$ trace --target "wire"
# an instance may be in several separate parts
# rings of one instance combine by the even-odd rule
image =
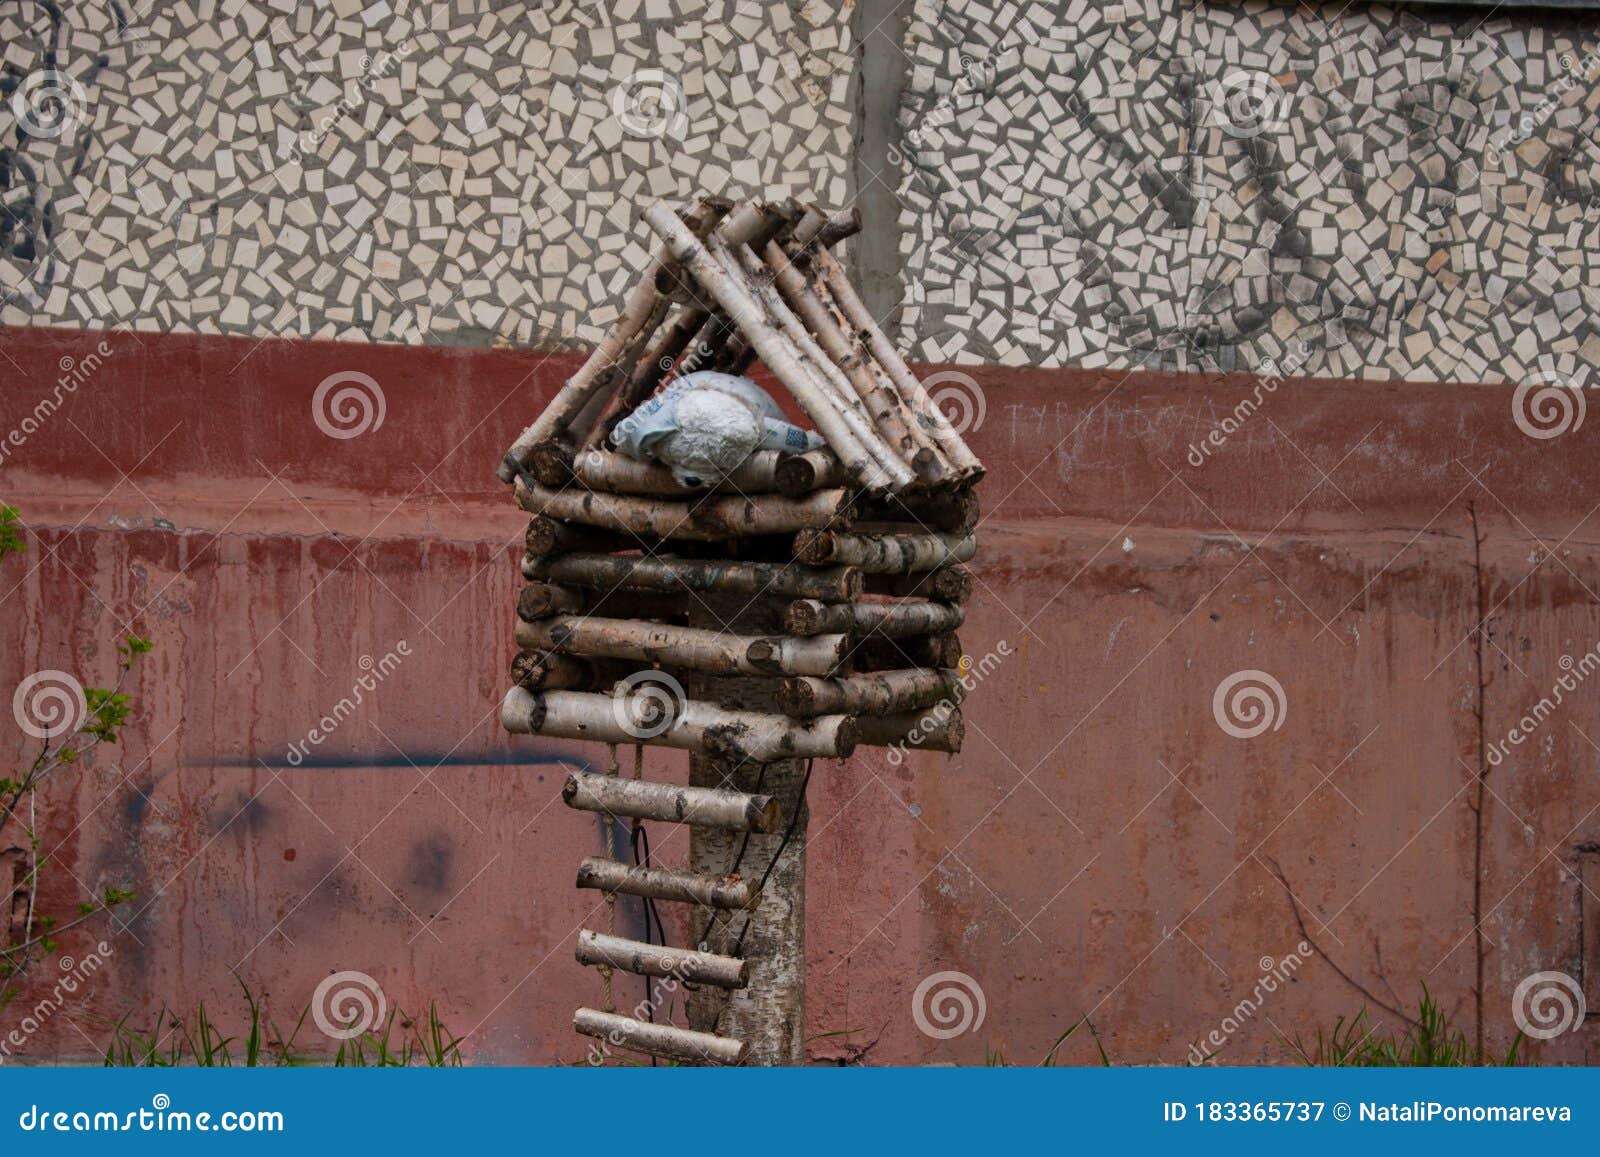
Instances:
[[[751,833],[747,831],[744,835],[735,858],[725,874],[730,875],[736,874],[749,846]],[[711,943],[711,933],[715,927],[719,913],[714,909],[706,925],[703,942],[708,950]],[[751,793],[759,793],[764,783],[769,764],[763,762],[759,767],[758,775]],[[731,923],[732,917],[730,913],[724,923],[724,928]]]
[[[758,894],[762,891],[789,843],[797,827],[800,816],[805,807],[808,787],[812,772],[814,760],[808,758],[802,781],[798,791],[795,807],[779,844],[761,877],[756,889]],[[745,937],[753,921],[754,913],[748,913],[731,955],[738,957],[742,949]]]

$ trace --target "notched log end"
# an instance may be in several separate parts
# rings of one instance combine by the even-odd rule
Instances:
[[[774,468],[774,483],[780,493],[789,498],[799,498],[817,488],[818,477],[816,468],[812,461],[803,455],[790,455],[780,460]]]
[[[817,529],[806,529],[796,534],[793,546],[795,556],[798,561],[813,565],[827,562],[831,555],[833,546],[833,536],[830,531]]]
[[[531,691],[540,675],[541,666],[537,653],[530,651],[519,651],[512,659],[510,673],[513,685]]]
[[[537,734],[545,719],[545,706],[542,696],[515,685],[508,692],[502,704],[501,717],[502,726],[506,731],[516,734]]]
[[[777,706],[784,714],[794,717],[810,717],[816,714],[816,695],[814,685],[808,678],[793,678],[786,681],[778,691],[776,697]]]
[[[780,642],[769,639],[756,639],[749,644],[746,651],[747,661],[753,666],[763,671],[778,673],[782,671]]]
[[[822,608],[808,600],[798,600],[789,604],[784,613],[784,628],[788,634],[795,636],[810,636],[822,633],[823,629]]]
[[[572,447],[558,440],[549,440],[534,447],[530,455],[530,470],[542,485],[557,488],[570,484],[573,479],[573,467],[574,451]]]
[[[854,751],[860,742],[860,727],[854,716],[847,716],[841,721],[836,734],[837,749],[838,753],[837,758],[842,759],[849,757]]]

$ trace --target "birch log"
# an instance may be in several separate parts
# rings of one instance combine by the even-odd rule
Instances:
[[[673,977],[683,982],[712,984],[724,988],[742,988],[748,983],[748,963],[738,958],[635,941],[585,929],[579,932],[575,954],[578,961],[586,965],[614,968],[637,975],[657,977]]]
[[[793,243],[800,246],[810,245],[828,223],[828,218],[814,205],[804,206],[801,218],[795,225],[789,239]]]
[[[868,573],[902,573],[930,570],[971,559],[977,553],[975,537],[920,533],[851,533],[809,528],[797,535],[794,548],[796,559],[809,564],[838,564],[855,566]]]
[[[831,217],[818,233],[815,243],[817,248],[827,249],[860,232],[863,225],[863,219],[859,207],[853,207],[847,210],[842,210]]]
[[[662,246],[628,298],[618,322],[534,422],[517,437],[497,471],[501,481],[510,483],[516,475],[512,463],[524,463],[526,453],[537,443],[563,435],[595,396],[613,384],[619,360],[652,319],[660,321],[655,309],[660,297],[656,285],[658,276],[672,265],[669,247]],[[691,226],[683,227],[692,238],[697,230],[710,230],[727,212],[731,203],[719,198],[702,197],[690,212]]]
[[[929,707],[946,700],[958,705],[966,693],[959,672],[953,669],[908,668],[828,680],[800,677],[785,680],[777,700],[786,714],[801,717],[839,713],[862,716],[883,716]]]
[[[680,482],[667,466],[638,460],[620,453],[591,449],[578,453],[566,467],[567,479],[586,489],[628,495],[680,497],[702,497],[709,493],[745,496],[778,492],[777,471],[780,464],[787,456],[776,450],[757,451],[712,487],[692,487]],[[535,473],[545,485],[562,485],[561,481],[552,484],[536,468]]]
[[[882,479],[866,450],[820,387],[815,386],[799,361],[798,354],[766,318],[758,300],[723,267],[665,203],[659,201],[645,210],[644,218],[667,245],[673,256],[684,264],[706,292],[710,293],[739,329],[753,341],[767,367],[791,392],[835,452],[839,454],[850,477],[863,486],[876,487]]]
[[[604,384],[594,392],[560,437],[576,445],[587,445],[604,434],[600,421],[603,414],[614,407],[622,392],[632,380],[640,359],[646,352],[646,347],[673,307],[673,302],[659,295],[650,314],[640,329],[626,345],[604,374]]]
[[[643,1021],[587,1008],[579,1008],[574,1015],[574,1028],[578,1033],[603,1040],[612,1047],[640,1052],[659,1057],[735,1067],[743,1062],[747,1047],[744,1042],[731,1038]]]
[[[705,700],[684,700],[664,710],[660,699],[566,691],[530,692],[513,687],[502,705],[502,723],[509,732],[620,744],[638,744],[709,753],[732,759],[762,762],[793,758],[846,758],[854,749],[857,734],[854,719],[843,715],[819,716],[801,723],[779,714],[725,710]]]
[[[774,466],[774,478],[777,490],[791,497],[797,497],[816,489],[830,488],[845,485],[846,475],[840,463],[830,450],[823,448],[799,454],[782,456]]]
[[[734,279],[743,278],[745,287],[756,296],[782,334],[799,354],[801,366],[810,373],[817,386],[826,391],[837,412],[896,489],[911,483],[914,477],[903,456],[882,434],[869,411],[842,370],[829,359],[767,278],[765,266],[747,248],[733,252],[714,236],[709,243],[711,253]]]
[[[529,487],[519,478],[514,488],[518,503],[531,513],[633,535],[712,541],[742,536],[785,533],[807,528],[849,525],[851,497],[846,490],[817,491],[804,498],[792,499],[772,494],[748,498],[706,497],[695,500],[674,501],[572,490],[554,490],[541,486]]]
[[[617,816],[696,825],[741,832],[773,832],[781,823],[781,808],[776,797],[708,787],[690,787],[588,772],[575,772],[568,777],[563,789],[563,799],[571,808]]]
[[[828,676],[835,672],[850,650],[845,635],[821,635],[807,638],[742,636],[715,629],[649,623],[591,616],[559,616],[535,622],[517,622],[515,629],[516,642],[521,648],[621,659],[713,674],[771,674]]]
[[[874,357],[885,370],[918,420],[937,442],[953,466],[972,477],[982,477],[983,467],[927,393],[893,345],[885,336],[870,312],[855,291],[843,269],[832,255],[819,249],[813,261],[845,319],[863,335]]]
[[[555,555],[573,551],[583,551],[604,553],[619,549],[639,549],[640,541],[631,536],[625,540],[613,533],[591,527],[570,525],[548,517],[536,517],[530,521],[524,539],[527,550],[535,556]]]
[[[663,265],[659,258],[646,275],[640,279],[625,304],[621,318],[536,420],[519,435],[507,452],[508,458],[525,463],[527,454],[534,445],[563,434],[595,395],[607,385],[611,370],[623,355],[626,348],[653,316],[658,296],[654,278]],[[503,461],[498,472],[502,481],[510,482],[514,476],[511,466]]]
[[[535,651],[525,650],[514,656],[511,666],[511,677],[513,685],[529,690],[582,688],[590,685],[591,670],[584,661],[571,656],[545,655]]]
[[[654,393],[678,360],[702,335],[713,321],[712,311],[698,305],[683,309],[641,363],[638,369],[619,395],[615,408],[606,415],[599,428],[601,443],[618,422]]]
[[[689,870],[630,865],[602,857],[588,857],[580,864],[576,884],[578,888],[641,896],[659,900],[683,902],[727,910],[750,910],[759,902],[760,894],[751,882],[734,875],[709,875]]]
[[[922,711],[913,711],[887,716],[861,717],[862,743],[874,746],[898,746],[950,753],[959,753],[964,739],[964,724],[960,710],[946,701]]]
[[[572,480],[574,455],[578,453],[569,442],[562,439],[548,439],[535,444],[526,454],[527,469],[543,486],[560,487],[568,485]]]
[[[857,425],[854,431],[872,451],[878,452],[876,431],[869,425],[870,412],[857,397],[848,377],[822,350],[771,281],[771,275],[762,262],[748,249],[733,250],[714,239],[709,248],[734,278],[742,277],[747,288],[755,294],[779,329],[793,344],[819,384],[826,386],[841,411],[854,415]]]
[[[812,636],[827,633],[847,634],[858,637],[873,634],[894,638],[945,633],[957,629],[964,621],[961,607],[932,602],[870,603],[840,603],[830,604],[807,599],[794,601],[786,608],[784,622],[786,631],[795,636]]]
[[[548,690],[605,690],[632,672],[628,664],[531,650],[518,652],[512,661],[511,678],[514,685],[531,691]]]
[[[524,577],[601,590],[623,588],[669,592],[700,592],[747,596],[768,595],[777,598],[810,598],[830,602],[850,601],[862,595],[864,584],[861,572],[847,567],[813,568],[798,564],[778,564],[736,561],[667,558],[651,556],[577,553],[552,557],[525,555],[521,569]]]
[[[720,224],[719,231],[729,245],[736,246],[765,243],[763,238],[774,236],[797,221],[803,213],[793,202],[784,204],[747,202],[737,206]]]
[[[773,242],[761,254],[783,298],[814,336],[822,351],[840,371],[875,421],[882,436],[908,461],[914,460],[922,446],[913,434],[907,409],[897,393],[874,373],[836,322],[830,310],[811,290],[805,276],[786,252]],[[933,464],[937,477],[946,474],[943,466],[929,447],[929,458],[923,461]],[[919,475],[926,473],[926,463]]]

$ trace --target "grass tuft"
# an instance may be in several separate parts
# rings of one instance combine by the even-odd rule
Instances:
[[[1505,1055],[1478,1055],[1466,1032],[1454,1026],[1424,984],[1417,1019],[1400,1033],[1382,1032],[1383,1025],[1374,1026],[1365,1007],[1353,1017],[1339,1017],[1330,1031],[1318,1029],[1315,1040],[1309,1046],[1298,1037],[1283,1042],[1306,1064],[1321,1067],[1425,1067],[1516,1066],[1523,1035],[1519,1030]]]
[[[247,1012],[247,1030],[241,1038],[225,1035],[202,1001],[188,1021],[162,1007],[148,1031],[134,1029],[125,1017],[114,1026],[104,1057],[105,1067],[293,1067],[330,1064],[336,1067],[461,1067],[461,1041],[444,1024],[435,1003],[430,1002],[426,1022],[419,1025],[398,1009],[392,1010],[381,1027],[340,1042],[331,1056],[298,1051],[295,1043],[311,1009],[302,1012],[291,1033],[286,1036],[274,1025],[265,1026],[260,1001],[240,979]]]

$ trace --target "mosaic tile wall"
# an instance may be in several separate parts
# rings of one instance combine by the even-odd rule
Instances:
[[[45,4],[0,2],[0,198],[6,211],[0,239],[0,321],[410,341],[589,341],[601,335],[646,252],[629,223],[636,200],[701,192],[805,193],[843,204],[853,121],[846,96],[852,70],[847,3],[751,3],[738,0],[620,0],[604,4],[327,0],[317,3],[196,0],[129,6],[110,0],[69,1],[53,14]]]
[[[1360,3],[1314,6],[1145,0],[997,4],[981,0],[918,1],[906,35],[912,75],[901,103],[901,249],[911,287],[901,323],[923,359],[1044,365],[1156,365],[1171,368],[1289,368],[1298,373],[1435,380],[1520,380],[1543,372],[1585,384],[1600,360],[1594,313],[1600,302],[1600,206],[1593,205],[1600,70],[1596,18],[1474,10],[1394,9]]]
[[[1545,373],[1584,383],[1600,359],[1595,120],[1600,103],[1596,21],[1568,16],[1426,9],[1156,0],[953,0],[855,9],[856,0],[621,0],[617,3],[191,0],[161,5],[85,0],[60,6],[0,2],[0,322],[408,341],[580,343],[598,339],[646,250],[630,221],[639,200],[701,191],[811,195],[840,206],[854,198],[859,104],[887,98],[903,128],[882,178],[898,195],[900,323],[906,342],[926,361],[1215,368],[1412,379],[1517,380]],[[866,24],[865,51],[906,54],[904,91],[860,94],[852,26]]]

